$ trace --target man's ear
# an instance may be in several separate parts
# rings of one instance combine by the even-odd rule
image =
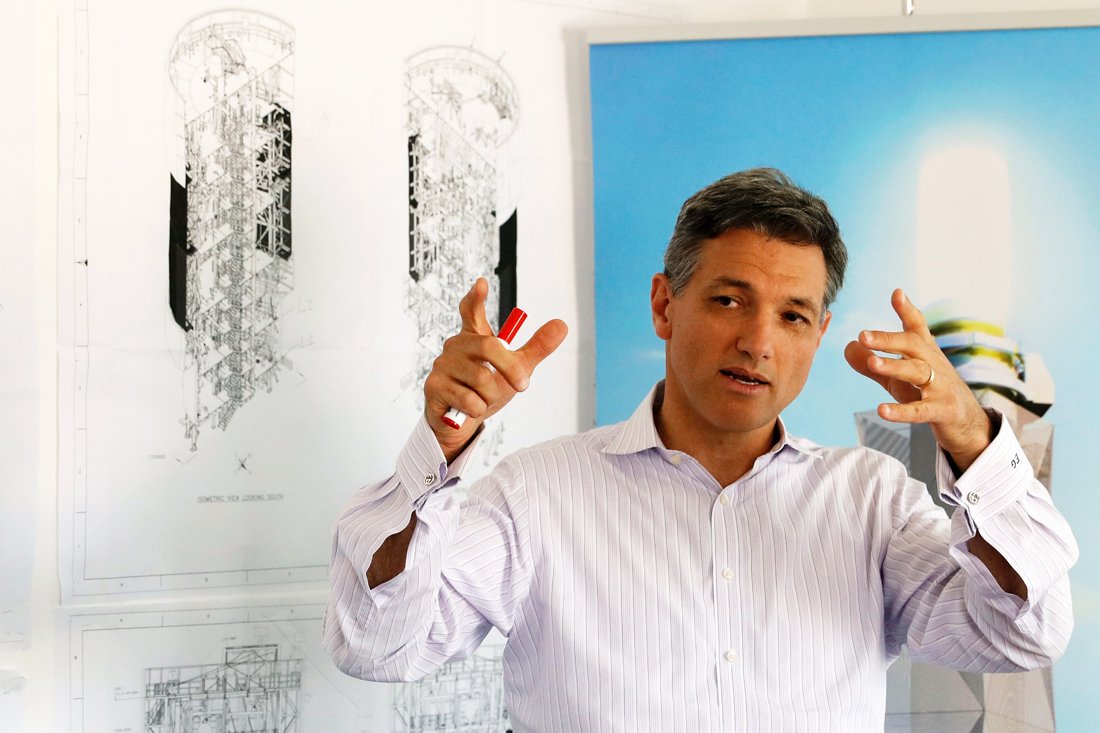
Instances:
[[[668,340],[672,334],[671,318],[672,294],[667,276],[661,273],[653,275],[651,287],[651,313],[656,335],[663,340]]]
[[[817,341],[817,347],[819,347],[831,321],[831,311],[826,311],[824,318],[821,323]]]

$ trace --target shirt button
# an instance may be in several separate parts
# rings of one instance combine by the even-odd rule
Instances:
[[[720,495],[719,501],[722,505],[727,506],[731,503],[728,494],[724,493]]]
[[[725,660],[728,662],[733,662],[737,660],[737,654],[732,650],[727,650],[724,655]]]
[[[728,581],[732,580],[734,576],[734,571],[730,568],[725,568],[721,574],[724,579]]]
[[[669,462],[674,465],[680,465],[682,461],[682,456],[673,454],[669,458]]]
[[[435,482],[437,477],[434,473],[429,473],[424,476],[424,484],[427,486],[431,486]]]
[[[977,505],[980,501],[980,495],[976,492],[972,491],[967,494],[967,501],[972,505]]]

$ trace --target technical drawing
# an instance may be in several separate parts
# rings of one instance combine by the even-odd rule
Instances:
[[[357,680],[338,671],[316,633],[324,613],[325,604],[292,602],[270,606],[214,607],[185,609],[161,603],[152,610],[115,609],[113,613],[69,613],[68,674],[59,675],[60,693],[73,703],[72,731],[140,731],[144,733],[256,733],[312,733],[316,731],[347,733],[393,733],[394,685]]]
[[[224,663],[190,666],[145,669],[145,733],[230,733],[260,731],[294,733],[298,731],[302,667],[302,659],[279,660],[278,644],[226,647]]]
[[[498,63],[471,49],[443,47],[426,50],[409,59],[406,66],[409,194],[409,281],[406,291],[406,308],[418,328],[418,351],[415,369],[404,378],[402,387],[413,390],[424,381],[446,338],[459,331],[461,323],[456,305],[478,276],[487,277],[490,285],[486,312],[494,331],[516,304],[516,253],[518,218],[511,178],[514,174],[509,143],[518,122],[518,98],[513,81]]]
[[[181,31],[171,52],[168,71],[174,99],[177,136],[173,139],[169,239],[169,302],[174,321],[185,334],[184,378],[185,434],[195,451],[201,426],[225,429],[235,413],[260,390],[272,391],[282,363],[278,326],[280,304],[293,286],[291,219],[291,171],[293,60],[293,29],[278,20],[255,12],[229,11],[202,16]]]
[[[444,731],[462,733],[503,733],[509,730],[508,715],[503,702],[503,688],[502,665],[499,655],[489,656],[480,650],[468,659],[448,662],[434,675],[418,683],[399,686],[395,699],[396,733],[424,733],[428,731]]]
[[[1006,416],[1040,482],[1051,490],[1053,426],[1041,417],[1054,403],[1054,384],[1040,356],[1022,353],[1017,343],[1007,338],[1003,326],[970,315],[955,301],[929,307],[925,312],[935,341],[984,406],[996,408]],[[910,716],[918,715],[927,729],[996,733],[1025,730],[1054,731],[1053,684],[1050,669],[1008,674],[968,673],[911,662],[905,653],[890,667],[888,699],[895,701],[888,711],[887,729],[909,729]],[[925,483],[934,501],[949,510],[939,497],[935,477],[936,443],[929,426],[888,423],[871,410],[855,414],[859,442],[893,456],[907,465],[911,475]]]

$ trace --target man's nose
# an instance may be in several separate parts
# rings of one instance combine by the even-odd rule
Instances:
[[[753,314],[742,322],[742,329],[737,338],[736,346],[739,351],[754,360],[764,360],[770,358],[773,354],[773,342],[775,325],[770,318],[762,314]]]

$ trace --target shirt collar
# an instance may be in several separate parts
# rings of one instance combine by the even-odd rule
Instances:
[[[653,387],[635,410],[630,418],[616,426],[607,446],[603,449],[604,453],[615,455],[627,455],[655,449],[663,453],[669,451],[664,445],[657,431],[654,418],[654,406],[660,404],[664,391],[663,379]],[[789,434],[781,417],[778,417],[779,438],[766,455],[784,455],[794,458],[821,458],[821,448],[811,441]]]

